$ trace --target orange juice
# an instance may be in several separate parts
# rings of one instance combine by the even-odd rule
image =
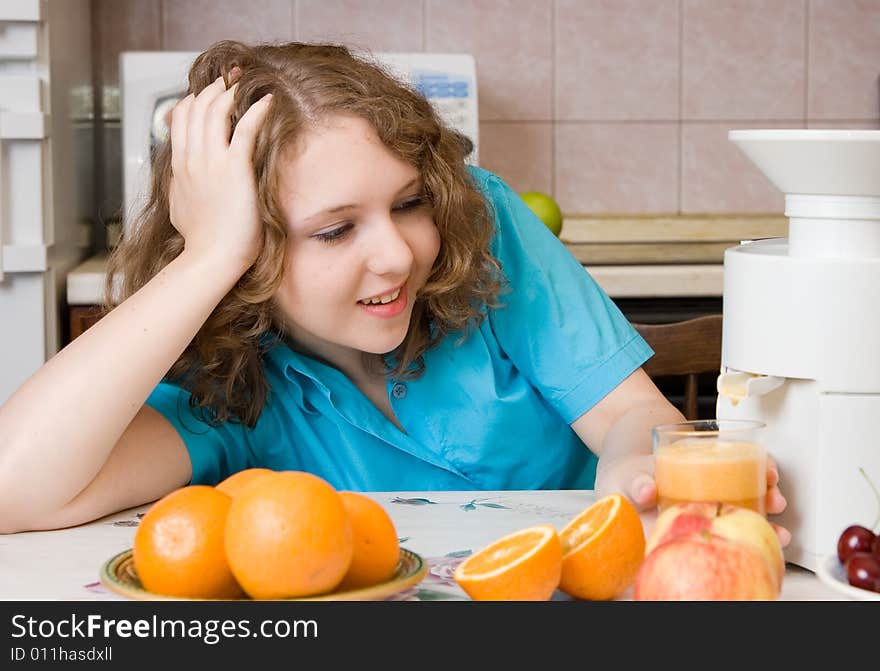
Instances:
[[[766,515],[765,503],[766,487],[766,453],[756,442],[725,440],[716,438],[686,438],[658,447],[655,451],[655,476],[658,494],[658,506],[660,510],[678,502],[693,501],[718,501],[751,509]]]

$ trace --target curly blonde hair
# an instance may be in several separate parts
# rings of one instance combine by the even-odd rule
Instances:
[[[191,392],[191,405],[204,409],[211,422],[238,421],[253,427],[261,413],[269,391],[262,365],[267,349],[279,343],[285,324],[273,298],[284,276],[287,231],[278,196],[283,153],[311,125],[337,113],[355,114],[369,122],[387,149],[419,170],[441,241],[439,253],[426,285],[416,298],[407,335],[397,349],[387,355],[364,355],[371,364],[381,364],[386,373],[412,379],[424,370],[423,354],[449,333],[464,332],[481,322],[487,306],[495,306],[502,283],[498,264],[488,251],[494,224],[486,201],[466,170],[467,139],[445,126],[425,98],[398,81],[377,64],[356,56],[343,46],[299,43],[251,46],[232,41],[221,41],[198,56],[189,71],[189,92],[196,94],[222,75],[229,86],[230,71],[240,69],[232,119],[232,129],[247,109],[268,92],[273,94],[273,102],[258,136],[253,157],[265,243],[255,263],[220,302],[165,377]],[[107,307],[112,308],[137,291],[184,250],[184,240],[171,223],[169,212],[170,139],[155,154],[149,200],[111,256],[105,291]]]

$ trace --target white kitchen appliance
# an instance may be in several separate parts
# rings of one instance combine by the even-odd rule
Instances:
[[[120,82],[122,102],[122,132],[124,191],[123,229],[127,229],[146,201],[152,153],[167,134],[167,115],[186,90],[188,69],[199,52],[132,52],[120,53]],[[468,137],[475,147],[467,160],[476,165],[479,150],[476,66],[472,55],[459,53],[417,53],[376,53],[372,55],[379,63],[427,97],[446,123]]]
[[[878,514],[878,501],[863,472],[880,487],[880,130],[733,130],[728,136],[784,194],[789,237],[753,241],[728,249],[724,254],[722,370],[718,380],[717,417],[748,418],[766,422],[764,441],[769,453],[779,462],[782,489],[789,503],[779,522],[793,534],[785,559],[815,571],[822,556],[835,554],[839,535],[850,524],[872,525]]]
[[[0,0],[0,405],[62,345],[61,312],[66,275],[88,254],[94,198],[92,192],[93,154],[90,0]]]

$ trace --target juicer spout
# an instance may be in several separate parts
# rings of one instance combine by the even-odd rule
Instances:
[[[717,379],[717,391],[719,395],[729,398],[733,405],[746,398],[762,396],[779,387],[785,382],[785,378],[781,377],[746,372],[725,368]]]

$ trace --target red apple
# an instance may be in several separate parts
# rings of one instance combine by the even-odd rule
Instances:
[[[712,534],[707,531],[698,531],[676,537],[657,546],[646,556],[635,579],[633,598],[638,601],[655,600],[729,601],[750,600],[775,600],[778,596],[777,580],[766,560],[749,545]]]
[[[784,556],[778,537],[773,528],[763,516],[751,510],[726,504],[702,502],[692,502],[673,505],[660,513],[649,535],[646,546],[646,554],[650,553],[655,547],[679,536],[701,531],[706,531],[717,536],[749,545],[767,561],[777,582],[777,588],[781,589],[785,568]]]

